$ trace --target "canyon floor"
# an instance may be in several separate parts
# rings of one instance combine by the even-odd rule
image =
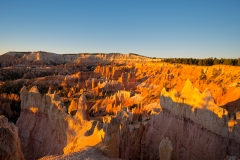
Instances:
[[[9,52],[0,56],[0,159],[24,159],[28,160],[37,159],[47,160],[64,159],[134,159],[153,160],[157,159],[166,160],[184,160],[188,159],[195,160],[207,160],[240,159],[240,67],[224,65],[201,66],[166,63],[157,58],[150,58],[134,54],[69,54],[63,55],[44,52]]]

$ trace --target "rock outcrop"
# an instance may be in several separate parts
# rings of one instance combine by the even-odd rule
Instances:
[[[133,89],[137,88],[136,87],[136,76],[134,72],[130,72],[130,73],[125,72],[123,73],[122,74],[120,78],[119,77],[119,82],[121,82],[121,83],[124,87],[126,90]]]
[[[232,119],[229,116],[228,111],[216,105],[213,97],[210,91],[206,89],[202,94],[198,89],[193,87],[192,83],[188,79],[180,95],[176,90],[171,92],[167,92],[163,88],[161,99],[161,106],[170,111],[175,115],[180,116],[178,115],[183,115],[188,118],[212,132],[227,138],[235,139],[236,141],[240,142],[240,126],[236,125],[233,132],[230,132],[230,127],[229,129],[228,122]],[[169,100],[170,97],[173,100]]]
[[[0,159],[5,160],[24,160],[24,157],[22,151],[21,152],[20,140],[18,136],[18,128],[12,123],[8,122],[8,120],[5,116],[1,115],[0,118]]]
[[[23,87],[20,94],[21,100],[21,114],[16,124],[19,129],[19,135],[21,142],[22,150],[26,159],[37,159],[45,155],[58,154],[63,154],[63,149],[66,145],[67,141],[66,131],[68,127],[67,122],[65,119],[65,112],[62,104],[59,100],[58,95],[54,94],[41,95],[36,87],[32,87],[29,91],[24,87]]]
[[[74,115],[76,112],[78,108],[78,104],[77,100],[73,99],[70,104],[68,108],[68,114]]]
[[[82,94],[79,99],[78,104],[77,116],[84,121],[88,121],[90,120],[89,113],[89,109],[86,103],[86,98],[84,94]]]
[[[69,154],[73,152],[79,151],[84,148],[88,146],[94,146],[102,141],[103,137],[99,135],[104,132],[100,124],[98,126],[96,121],[89,121],[89,117],[88,108],[86,104],[86,98],[84,94],[80,97],[77,106],[77,110],[74,116],[68,115],[64,105],[60,100],[60,97],[54,91],[54,94],[48,93],[45,95],[41,95],[35,86],[28,91],[25,86],[21,90],[20,96],[21,98],[21,114],[17,122],[17,125],[19,129],[19,136],[21,140],[21,147],[23,148],[23,152],[26,159],[37,159],[49,155],[60,154]]]
[[[167,136],[167,138],[162,140],[159,146],[159,150],[160,160],[171,160],[171,154],[173,150],[173,148],[171,142],[168,138]]]
[[[210,92],[206,90],[202,93],[197,89],[193,87],[191,82],[187,80],[183,88],[181,94],[175,90],[168,92],[163,88],[160,99],[162,110],[160,113],[152,116],[147,130],[145,136],[142,140],[143,147],[142,154],[144,159],[154,159],[158,154],[157,148],[166,135],[171,141],[173,148],[172,159],[224,159],[227,155],[240,157],[239,124],[234,125],[231,132],[228,125],[229,119],[227,110],[219,107],[215,104]],[[151,155],[146,153],[151,152]]]

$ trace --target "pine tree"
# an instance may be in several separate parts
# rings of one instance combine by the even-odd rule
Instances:
[[[216,58],[214,58],[214,63],[213,61],[214,65],[216,65],[220,64],[220,60]]]
[[[202,66],[203,64],[203,60],[201,58],[198,63],[199,66]]]

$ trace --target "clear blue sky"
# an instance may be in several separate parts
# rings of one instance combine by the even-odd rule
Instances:
[[[57,53],[81,53],[85,52],[92,53],[110,53],[108,52],[130,53],[130,52],[153,57],[195,57],[199,58],[212,57],[225,57],[233,58],[240,57],[240,0],[212,0],[211,2],[207,0],[162,0],[156,1],[150,0],[146,1],[138,0],[67,0],[0,0],[0,54],[10,51],[36,51],[40,50]]]

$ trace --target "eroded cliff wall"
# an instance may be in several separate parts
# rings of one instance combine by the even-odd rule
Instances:
[[[21,91],[21,113],[19,118],[16,124],[19,129],[19,136],[21,140],[21,144],[24,155],[26,159],[36,159],[41,157],[45,155],[54,154],[63,154],[63,149],[66,145],[67,141],[66,131],[68,126],[66,121],[62,105],[58,98],[60,98],[55,94],[41,95],[38,91],[36,87],[33,87],[28,91],[24,86]]]
[[[194,88],[189,80],[187,80],[183,88],[181,94],[175,90],[168,92],[163,88],[161,95],[161,101],[162,113],[152,116],[150,122],[147,126],[145,132],[146,132],[142,140],[142,159],[156,159],[159,154],[158,147],[160,143],[164,138],[169,137],[169,139],[172,143],[173,148],[172,155],[172,159],[223,159],[228,155],[240,157],[239,123],[233,126],[229,126],[229,121],[237,121],[229,118],[227,110],[220,108],[215,104],[210,92],[206,90],[202,93],[196,88]]]
[[[101,142],[102,138],[100,135],[103,131],[102,127],[97,127],[97,120],[89,120],[88,108],[86,104],[86,98],[84,94],[81,95],[77,104],[77,110],[74,116],[68,115],[65,107],[61,101],[59,96],[54,92],[53,94],[49,93],[42,95],[39,92],[36,86],[35,86],[28,90],[24,86],[21,90],[20,96],[21,98],[21,114],[16,124],[19,129],[19,136],[21,140],[21,146],[26,160],[27,159],[37,159],[49,155],[56,155],[67,154],[79,151],[84,148],[88,146],[94,146]]]

